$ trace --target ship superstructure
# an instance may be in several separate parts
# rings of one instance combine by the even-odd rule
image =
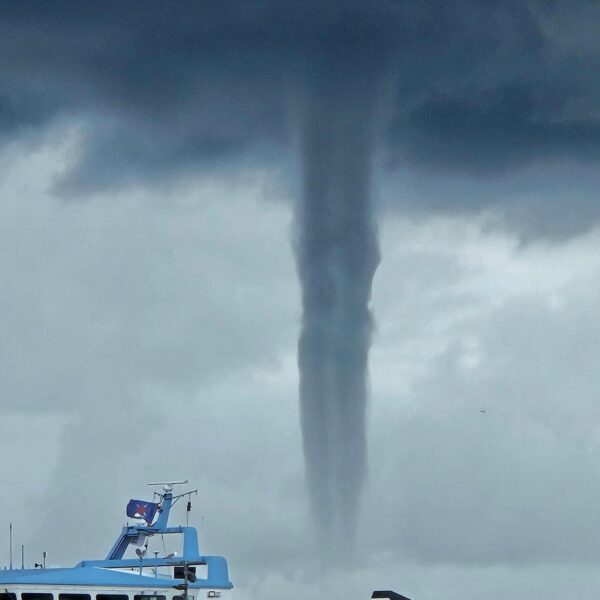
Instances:
[[[139,522],[124,527],[105,559],[99,560],[84,560],[71,568],[13,569],[0,571],[0,600],[200,600],[206,598],[229,598],[233,586],[229,579],[227,561],[221,556],[200,555],[197,529],[188,525],[168,526],[170,510],[176,501],[195,492],[188,492],[173,496],[173,484],[186,482],[168,482],[163,484],[162,493],[156,493],[159,502],[150,502],[131,500],[128,506],[127,514]],[[171,553],[161,557],[157,551],[153,557],[147,557],[148,539],[157,536],[178,536],[182,538],[181,555]],[[125,558],[126,551],[134,545],[136,558]]]

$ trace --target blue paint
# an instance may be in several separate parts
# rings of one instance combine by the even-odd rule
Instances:
[[[199,578],[193,583],[189,582],[189,589],[211,588],[216,589],[229,589],[234,587],[229,580],[227,560],[220,556],[206,556],[200,555],[197,529],[188,526],[168,527],[168,520],[173,501],[172,491],[167,490],[163,495],[158,518],[155,523],[149,526],[130,526],[124,527],[105,560],[83,560],[74,567],[69,568],[10,570],[0,571],[0,588],[27,584],[61,586],[108,586],[144,589],[171,589],[176,585],[183,583],[183,579],[177,579],[161,575],[157,577],[140,575],[138,569],[143,568],[207,565],[207,578]],[[178,534],[183,536],[183,556],[164,558],[122,559],[130,544],[135,544],[141,536],[167,535]],[[136,570],[130,572],[114,571],[118,568],[123,569],[130,568]]]

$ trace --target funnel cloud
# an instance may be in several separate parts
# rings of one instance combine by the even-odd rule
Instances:
[[[366,412],[368,356],[373,324],[369,304],[373,279],[379,260],[377,233],[372,211],[371,182],[375,97],[371,88],[361,92],[354,86],[352,76],[341,81],[332,65],[327,65],[320,77],[313,79],[305,106],[302,137],[303,194],[297,213],[298,238],[297,259],[302,291],[302,324],[298,352],[302,428],[309,494],[322,548],[334,549],[351,548],[355,532],[361,491],[367,475]]]

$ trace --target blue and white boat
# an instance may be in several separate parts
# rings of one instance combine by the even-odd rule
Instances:
[[[156,502],[130,500],[127,509],[128,516],[136,519],[136,523],[125,526],[105,559],[101,560],[84,560],[71,568],[8,569],[0,572],[0,600],[200,600],[206,598],[229,598],[233,586],[229,579],[227,561],[221,556],[200,555],[197,530],[190,526],[168,526],[169,515],[174,502],[196,491],[173,496],[173,485],[186,482],[169,482],[157,484],[162,486],[162,492],[154,494]],[[154,552],[154,557],[148,557],[148,540],[154,536],[178,536],[182,539],[181,554],[173,553],[159,556],[160,552]],[[126,554],[130,547],[135,548],[135,558],[127,558]]]

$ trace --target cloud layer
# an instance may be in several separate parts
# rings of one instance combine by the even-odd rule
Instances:
[[[419,3],[381,2],[374,6],[351,2],[288,3],[285,9],[275,2],[185,5],[106,3],[101,15],[84,6],[26,2],[2,5],[3,86],[0,90],[0,122],[4,140],[29,133],[63,118],[78,123],[81,134],[77,160],[57,185],[62,194],[74,195],[136,182],[154,185],[166,177],[222,167],[233,160],[270,161],[285,167],[280,150],[295,139],[305,89],[325,61],[339,65],[339,81],[350,96],[369,86],[372,70],[386,73],[380,135],[385,163],[397,170],[409,169],[422,184],[417,209],[479,210],[492,200],[510,213],[537,214],[540,210],[540,197],[521,198],[517,208],[502,201],[507,179],[521,188],[537,176],[527,168],[551,163],[549,189],[555,188],[557,167],[563,179],[573,176],[573,165],[597,164],[600,135],[597,110],[599,92],[595,76],[600,54],[591,31],[600,18],[594,3],[497,2]],[[560,224],[568,188],[559,198],[547,201],[548,215],[529,231],[538,234],[572,234],[597,218],[595,206],[588,206],[562,230]],[[449,175],[481,179],[488,191],[464,199],[459,192],[440,197],[431,186]],[[348,82],[360,62],[368,66],[357,80]],[[412,206],[401,193],[395,202],[405,208]]]

